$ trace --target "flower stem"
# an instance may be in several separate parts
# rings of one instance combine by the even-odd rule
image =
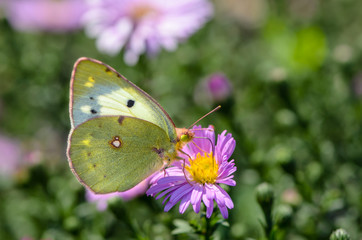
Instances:
[[[265,235],[270,240],[274,239],[273,228],[274,223],[273,222],[272,215],[272,211],[274,199],[274,193],[273,189],[271,185],[267,183],[262,183],[257,186],[256,191],[256,197],[259,204],[264,214],[265,219],[265,223],[264,227]]]
[[[269,240],[273,240],[274,238],[272,233],[273,225],[272,216],[271,211],[266,211],[264,212],[265,216],[266,224],[265,229],[265,233]]]
[[[210,218],[208,218],[207,219],[206,214],[204,215],[206,222],[206,227],[205,236],[205,240],[207,240],[211,239],[212,231],[211,222]]]

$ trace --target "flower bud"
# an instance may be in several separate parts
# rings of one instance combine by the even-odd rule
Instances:
[[[332,233],[330,237],[330,240],[349,240],[351,239],[349,235],[344,229],[340,228],[341,229],[338,229],[333,232]]]
[[[283,204],[284,205],[279,205],[275,210],[274,219],[274,223],[281,228],[287,227],[290,222],[293,214],[293,210],[292,209],[289,205]]]
[[[263,210],[270,209],[271,209],[274,199],[274,193],[273,189],[271,185],[267,183],[262,183],[258,185],[256,189],[256,197],[258,202],[263,209]]]

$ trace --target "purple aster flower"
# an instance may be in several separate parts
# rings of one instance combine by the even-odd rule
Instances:
[[[219,184],[224,184],[232,186],[236,185],[232,174],[237,170],[233,160],[229,160],[235,148],[235,141],[231,134],[226,134],[226,130],[219,135],[215,146],[215,134],[212,126],[202,129],[201,126],[194,126],[195,138],[182,149],[186,154],[180,154],[179,156],[185,159],[185,167],[183,170],[183,161],[174,162],[172,167],[168,168],[163,172],[158,173],[151,181],[152,185],[147,192],[148,195],[156,196],[157,200],[165,195],[164,203],[166,203],[164,210],[169,211],[176,203],[180,201],[179,212],[183,214],[190,204],[197,214],[200,210],[202,201],[206,207],[206,215],[209,219],[212,214],[215,200],[224,218],[228,218],[228,210],[234,207],[232,200],[228,194]]]
[[[211,3],[206,0],[181,0],[175,1],[153,0],[94,0],[90,2],[89,10],[84,17],[85,28],[89,36],[97,38],[97,46],[99,50],[107,54],[112,55],[119,53],[122,48],[125,48],[124,59],[127,64],[132,65],[138,62],[139,55],[145,52],[152,56],[158,53],[162,47],[168,50],[175,50],[178,42],[186,39],[196,31],[210,18],[213,13],[213,9]]]
[[[108,205],[107,203],[109,199],[114,198],[121,198],[126,201],[130,200],[145,193],[149,185],[149,182],[152,177],[152,175],[134,187],[124,192],[119,192],[104,194],[96,194],[91,191],[87,189],[86,192],[86,197],[87,201],[91,202],[95,202],[99,211],[105,211]]]
[[[206,78],[199,82],[194,91],[194,99],[197,104],[202,105],[208,106],[225,101],[231,96],[232,92],[232,86],[228,78],[222,73],[214,73]]]
[[[62,32],[77,29],[81,27],[81,18],[86,9],[86,5],[85,0],[13,0],[4,2],[6,14],[11,25],[16,29],[22,31],[41,31]]]

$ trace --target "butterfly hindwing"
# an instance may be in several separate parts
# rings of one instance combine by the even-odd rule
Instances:
[[[162,156],[165,151],[170,152],[175,151],[175,144],[171,142],[165,131],[156,125],[147,121],[127,116],[102,116],[93,118],[77,126],[71,133],[69,138],[68,151],[69,163],[73,172],[82,183],[96,193],[105,193],[128,190],[136,185],[154,172],[162,168],[163,162]]]
[[[71,92],[70,111],[72,127],[74,128],[86,121],[94,117],[116,115],[129,116],[146,120],[153,123],[163,129],[172,140],[176,139],[175,125],[163,108],[155,100],[142,90],[121,75],[109,66],[96,60],[87,58],[80,58],[75,64],[72,75],[71,86]]]

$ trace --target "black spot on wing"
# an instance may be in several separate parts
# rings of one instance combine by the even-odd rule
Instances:
[[[135,102],[135,101],[130,99],[130,100],[127,101],[127,107],[131,108],[132,107],[134,106]]]
[[[96,110],[92,109],[89,111],[93,114],[96,114],[98,112]]]
[[[94,98],[93,97],[89,97],[90,100],[94,100]]]

